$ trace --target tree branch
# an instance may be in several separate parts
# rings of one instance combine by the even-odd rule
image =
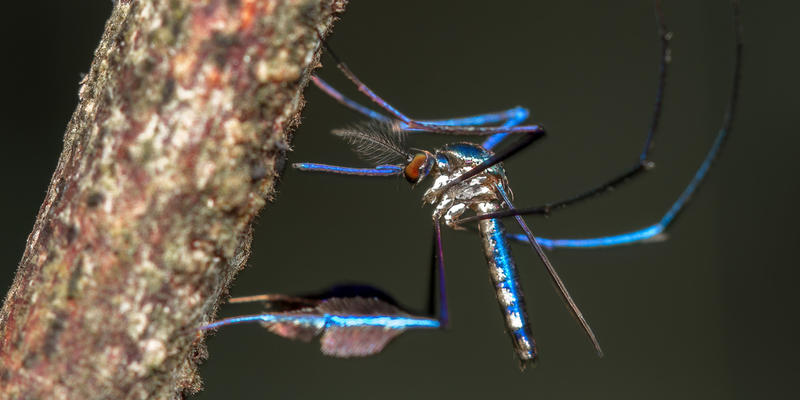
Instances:
[[[209,321],[233,277],[248,259],[253,218],[271,196],[276,178],[282,169],[291,131],[298,125],[304,87],[319,57],[318,32],[327,32],[347,0],[118,0],[80,92],[80,102],[67,128],[62,154],[0,316],[0,398],[172,398],[201,388],[195,363],[205,355],[205,347],[190,329]]]

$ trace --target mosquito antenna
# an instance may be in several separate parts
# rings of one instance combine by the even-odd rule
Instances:
[[[376,165],[381,165],[400,160],[408,162],[413,158],[405,149],[405,142],[406,132],[400,129],[397,124],[378,120],[368,120],[344,129],[333,130],[332,134],[347,140],[350,145],[355,146],[353,150],[363,159]]]

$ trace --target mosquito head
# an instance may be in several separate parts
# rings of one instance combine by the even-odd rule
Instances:
[[[435,157],[429,152],[421,150],[421,152],[414,155],[410,159],[408,163],[405,167],[403,173],[406,179],[413,184],[416,184],[422,181],[429,173],[435,162]]]

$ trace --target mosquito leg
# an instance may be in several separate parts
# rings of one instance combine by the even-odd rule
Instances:
[[[353,168],[311,163],[294,163],[293,168],[304,171],[327,172],[347,175],[368,176],[392,176],[401,174],[404,171],[402,167],[394,165],[380,165],[374,168]],[[540,131],[527,133],[516,142],[449,184],[444,186],[441,190],[443,192],[451,187],[472,177],[511,156],[545,135],[544,127],[539,130]],[[509,128],[518,123],[519,123],[519,118],[527,115],[527,111],[523,109],[524,113],[518,114],[505,122],[500,128]],[[488,141],[497,138],[496,143],[503,139],[508,133],[503,133],[489,137]]]
[[[464,218],[458,221],[459,224],[493,218],[505,218],[519,215],[548,214],[552,211],[564,208],[580,201],[600,194],[605,193],[634,176],[646,170],[646,166],[638,164],[611,180],[595,187],[589,190],[564,200],[539,206],[522,208],[518,209],[501,211],[494,213]]]
[[[523,122],[528,118],[529,114],[528,110],[524,108],[518,107],[512,110],[518,111],[515,115],[508,119],[503,125],[505,127],[517,126]],[[508,132],[504,132],[493,135],[488,138],[482,143],[482,147],[488,150],[491,150],[504,139],[510,134]]]
[[[334,59],[338,67],[347,78],[356,85],[359,90],[382,108],[391,114],[393,117],[406,124],[408,129],[447,134],[458,135],[494,135],[500,133],[520,133],[535,132],[541,129],[538,125],[524,126],[515,126],[510,128],[496,127],[488,127],[465,125],[461,125],[441,124],[435,121],[431,122],[419,121],[407,117],[376,94],[358,79],[354,73],[341,61],[327,44],[323,41],[327,51]],[[348,103],[342,103],[349,107]],[[338,98],[334,94],[333,98]]]
[[[303,171],[320,172],[325,172],[346,175],[366,176],[375,177],[393,176],[403,174],[403,167],[392,165],[380,165],[374,168],[353,168],[311,163],[297,163],[292,164],[293,168]]]
[[[535,238],[541,246],[548,249],[559,248],[588,248],[607,247],[641,242],[654,241],[658,240],[659,235],[665,231],[665,228],[659,223],[647,227],[639,230],[623,234],[603,237],[580,239],[551,239],[540,237]],[[522,242],[528,242],[529,240],[525,234],[509,234],[508,238],[515,241]]]
[[[237,304],[253,302],[263,302],[267,303],[274,302],[282,302],[293,303],[305,306],[315,306],[319,301],[315,299],[310,299],[299,297],[282,295],[280,294],[261,294],[263,295],[246,296],[227,299],[227,304]]]
[[[434,264],[433,273],[439,275],[435,281],[438,282],[439,321],[441,322],[442,328],[449,328],[449,308],[446,290],[446,285],[443,254],[441,236],[441,227],[438,219],[434,219],[434,246],[432,263]],[[434,279],[431,280],[433,285]]]
[[[627,170],[611,179],[583,192],[564,200],[535,207],[524,208],[513,210],[508,210],[480,216],[465,218],[460,223],[490,218],[500,218],[518,215],[541,214],[546,214],[553,210],[563,208],[578,202],[607,192],[645,171],[653,166],[648,157],[653,147],[653,139],[659,125],[664,95],[664,89],[666,80],[667,68],[670,59],[669,42],[670,35],[667,30],[660,1],[656,0],[653,3],[658,26],[658,32],[661,44],[661,55],[659,67],[659,77],[654,108],[649,131],[646,137],[644,147],[636,163]]]
[[[474,221],[482,219],[499,218],[516,215],[547,213],[556,207],[560,208],[605,192],[617,185],[626,181],[653,165],[646,159],[652,147],[652,140],[658,126],[663,102],[663,89],[666,79],[666,68],[669,61],[669,53],[668,44],[669,36],[659,0],[655,0],[654,5],[662,47],[659,82],[656,98],[655,107],[650,130],[645,141],[645,147],[636,164],[627,171],[610,180],[587,191],[560,202],[549,205],[541,206],[528,209],[510,210],[473,217],[464,220]],[[515,154],[545,134],[544,128],[540,126],[531,126],[539,128],[532,131],[503,151],[441,188],[440,193],[474,176],[488,168]],[[497,129],[504,129],[509,133],[515,133],[515,129],[524,127],[501,127]],[[346,65],[343,70],[347,76]]]
[[[528,110],[522,107],[516,107],[505,111],[494,113],[490,113],[474,116],[458,118],[438,120],[424,120],[416,122],[431,125],[470,126],[483,125],[508,121],[502,126],[517,126],[530,116]],[[312,80],[317,87],[346,107],[351,109],[365,116],[378,120],[389,122],[393,121],[390,118],[361,105],[345,96],[317,76],[312,76]],[[491,150],[499,142],[509,134],[507,133],[498,133],[489,138],[483,143],[483,147]],[[400,122],[400,128],[404,130],[413,131],[419,131],[419,129],[410,128],[406,123]]]
[[[743,43],[743,39],[740,12],[738,0],[733,0],[734,33],[735,41],[735,56],[732,86],[730,99],[724,115],[722,125],[712,145],[703,162],[693,178],[679,197],[661,219],[658,223],[639,230],[619,235],[582,239],[555,239],[537,238],[542,246],[550,248],[559,247],[582,248],[604,247],[642,242],[654,238],[661,233],[665,232],[689,201],[707,176],[714,162],[717,158],[732,129],[732,124],[738,101]],[[509,210],[477,217],[465,218],[457,222],[463,223],[486,218],[498,218],[528,214],[544,214],[554,209],[562,208],[557,206],[571,201],[567,201],[525,209]],[[509,235],[511,239],[525,242],[527,238],[522,235]]]
[[[387,122],[392,122],[392,119],[357,103],[343,95],[320,78],[316,76],[312,76],[312,81],[317,87],[344,106],[370,118]]]

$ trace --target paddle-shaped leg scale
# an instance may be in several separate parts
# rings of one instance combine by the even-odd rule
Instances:
[[[315,337],[321,335],[321,351],[328,356],[344,358],[368,356],[380,352],[393,339],[405,331],[411,329],[439,329],[443,324],[438,318],[415,316],[403,310],[386,294],[367,286],[337,287],[335,293],[327,293],[319,296],[299,297],[292,297],[280,295],[262,295],[230,299],[228,303],[240,303],[262,301],[268,305],[268,312],[222,319],[200,327],[200,331],[215,329],[223,326],[256,322],[277,335],[300,341],[309,342]]]

